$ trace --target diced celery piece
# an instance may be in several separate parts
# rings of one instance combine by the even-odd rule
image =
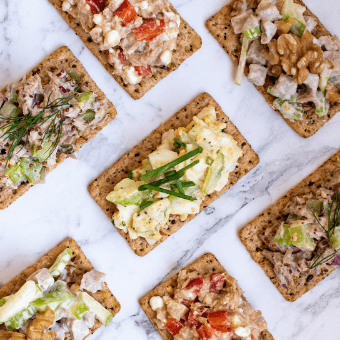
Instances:
[[[24,310],[5,322],[5,324],[6,328],[10,331],[14,331],[18,329],[19,327],[23,325],[31,318],[37,313],[37,309],[33,306],[29,306],[28,308]]]
[[[240,56],[237,74],[235,82],[235,84],[240,85],[241,85],[245,67],[250,41],[243,35],[242,44],[241,54]]]
[[[325,92],[327,85],[330,79],[330,76],[332,72],[332,69],[326,64],[328,63],[324,63],[324,66],[322,71],[320,75],[319,87],[322,92]]]
[[[60,275],[63,270],[64,270],[71,258],[73,254],[72,250],[70,248],[66,248],[57,258],[52,266],[50,267],[49,272],[50,272],[52,276],[56,277]]]
[[[282,7],[281,13],[283,17],[283,20],[286,20],[290,18],[295,18],[296,22],[291,29],[292,33],[297,35],[301,37],[306,27],[306,23],[303,15],[304,11],[305,13],[306,7],[300,5],[293,2],[295,1],[292,0],[285,0]]]
[[[224,168],[224,156],[222,153],[218,153],[218,154],[211,166],[209,166],[207,175],[203,184],[202,191],[207,195],[212,193],[216,187],[216,186],[218,182],[221,177],[221,174]]]
[[[0,110],[0,118],[10,118],[17,117],[21,114],[22,110],[18,107],[8,101],[4,103],[4,104]]]
[[[280,246],[284,246],[291,245],[289,230],[290,226],[285,224],[282,225],[281,224],[273,240],[273,242],[279,245]]]
[[[88,110],[83,114],[81,116],[85,122],[85,123],[89,123],[92,122],[95,118],[95,113],[94,111],[89,109],[90,110]]]
[[[73,148],[72,144],[64,144],[60,146],[59,145],[59,150],[63,153],[68,154],[72,154],[74,152],[74,148]]]
[[[41,146],[35,145],[33,146],[32,151],[32,156],[42,162],[46,161],[49,157],[50,155],[50,151],[52,147],[53,143],[52,141],[44,141],[42,145]]]
[[[316,114],[321,118],[327,115],[327,114],[329,110],[329,102],[325,97],[324,93],[320,91],[318,91],[317,94],[317,96],[319,100],[320,104],[316,106]]]
[[[74,80],[78,83],[82,82],[81,81],[81,78],[80,77],[75,70],[71,68],[71,69],[66,70],[66,73]]]
[[[306,24],[305,24],[294,18],[291,17],[286,20],[285,21],[293,23],[292,27],[290,29],[291,32],[295,35],[299,37],[303,37],[302,36],[306,28]]]
[[[58,291],[58,292],[62,292],[67,291],[67,283],[63,281],[59,280],[57,280],[51,288],[49,292],[52,293]]]
[[[244,34],[247,40],[251,41],[261,36],[262,34],[262,30],[261,26],[254,26],[244,31]]]
[[[46,170],[47,171],[45,167],[42,167],[41,171],[40,172],[40,176],[39,183],[45,183],[46,174]]]
[[[5,173],[14,184],[17,184],[27,179],[22,169],[19,164],[17,164],[13,165],[13,166],[5,171]]]
[[[106,326],[111,322],[113,317],[112,314],[97,301],[95,299],[85,292],[81,292],[78,297],[78,300],[86,305],[89,309],[91,311],[95,314],[97,319],[105,326]]]
[[[40,172],[43,166],[40,162],[33,160],[27,157],[23,158],[21,158],[20,162],[20,166],[22,170],[22,172],[27,178],[31,183],[35,183],[40,180]]]
[[[77,301],[69,308],[69,312],[75,317],[79,320],[83,318],[89,311],[89,308],[83,303],[79,303],[81,302]]]
[[[303,120],[303,116],[302,107],[295,103],[290,103],[289,101],[280,99],[281,98],[277,98],[273,103],[274,107],[279,110],[282,114],[284,118],[296,120]]]
[[[310,199],[310,200],[307,201],[307,205],[316,215],[320,216],[322,214],[323,208],[324,206],[323,201],[319,201]]]
[[[336,250],[340,249],[340,227],[336,227],[334,230],[334,232],[330,239],[331,244],[334,249]]]
[[[81,102],[90,100],[94,100],[94,94],[91,92],[86,92],[81,94],[76,97],[75,98],[76,101]]]

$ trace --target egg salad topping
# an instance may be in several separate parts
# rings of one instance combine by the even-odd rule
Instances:
[[[228,182],[230,173],[234,170],[243,152],[231,135],[225,133],[226,124],[218,122],[214,106],[207,106],[197,115],[187,127],[181,127],[175,130],[171,129],[163,134],[161,145],[144,160],[141,167],[129,172],[129,178],[124,179],[116,185],[113,191],[107,195],[106,199],[115,204],[118,210],[113,214],[113,223],[118,228],[129,234],[131,239],[142,237],[146,239],[149,244],[155,244],[162,236],[162,228],[166,228],[171,215],[179,215],[180,221],[185,221],[190,214],[199,214],[202,201],[215,191],[221,191]]]

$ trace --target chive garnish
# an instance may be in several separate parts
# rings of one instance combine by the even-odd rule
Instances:
[[[111,221],[114,226],[115,226],[115,223],[113,219],[112,221]]]
[[[182,156],[169,163],[154,170],[141,176],[140,180],[144,181],[150,178],[158,175],[162,173],[187,160],[202,152],[203,151],[202,147],[198,147],[197,149],[193,150]]]
[[[179,193],[185,194],[182,184],[180,181],[181,180],[176,180],[175,183],[178,189]]]
[[[133,179],[133,172],[130,168],[128,176],[129,179]]]
[[[188,182],[181,182],[183,188],[191,187],[197,185],[193,182],[192,181]],[[175,184],[170,184],[170,188],[173,190],[177,188],[177,185]]]
[[[195,201],[197,199],[194,197],[188,196],[184,194],[179,193],[174,191],[172,191],[158,187],[149,184],[145,184],[146,188],[151,190],[160,192],[168,194],[172,196],[174,196],[191,201]]]
[[[178,172],[176,170],[173,170],[169,171],[165,173],[164,174],[165,178],[171,177],[172,176],[176,174]]]
[[[182,148],[186,148],[186,144],[184,143],[180,140],[176,138],[174,138],[174,147],[179,148],[184,147]]]
[[[140,209],[142,210],[148,207],[153,204],[153,201],[148,201],[140,205]]]
[[[199,163],[199,160],[196,160],[187,166],[178,171],[173,175],[160,180],[149,183],[150,185],[158,187],[164,184],[175,181],[181,178],[185,173],[188,169],[194,166]],[[138,190],[141,191],[147,190],[147,188],[145,184],[139,187]]]

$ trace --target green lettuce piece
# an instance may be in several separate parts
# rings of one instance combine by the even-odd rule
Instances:
[[[32,151],[32,156],[37,159],[38,159],[39,162],[43,162],[47,160],[48,159],[50,155],[50,151],[52,147],[53,143],[52,141],[44,141],[42,145],[41,146],[35,145],[33,146]]]
[[[296,103],[290,103],[289,101],[278,98],[273,103],[274,107],[280,111],[284,118],[302,121],[303,120],[303,116],[302,107],[300,106]]]
[[[5,173],[13,183],[17,185],[19,183],[27,179],[26,178],[26,177],[19,163],[14,165],[13,166],[5,171]]]
[[[208,170],[202,189],[203,193],[207,194],[207,195],[212,193],[215,189],[220,178],[221,178],[221,174],[224,168],[224,156],[223,154],[219,152],[216,158],[213,162],[211,166],[209,166]]]
[[[4,103],[4,104],[0,110],[0,118],[9,118],[18,117],[22,112],[22,110],[20,108],[13,104],[8,101]]]
[[[26,176],[29,181],[29,182],[34,183],[39,182],[40,178],[40,170],[41,172],[43,166],[40,162],[33,160],[27,157],[23,157],[25,158],[21,158],[20,163],[21,170],[24,175]]]
[[[56,277],[60,275],[63,270],[64,270],[71,258],[73,254],[72,250],[70,248],[66,248],[57,258],[53,264],[50,268],[49,271],[53,277]]]

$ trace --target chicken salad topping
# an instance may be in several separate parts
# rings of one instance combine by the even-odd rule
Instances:
[[[248,80],[258,86],[266,86],[268,93],[276,98],[272,104],[286,118],[293,121],[306,119],[303,110],[303,104],[313,103],[315,107],[315,113],[321,118],[327,115],[330,105],[340,102],[340,86],[338,79],[340,72],[340,40],[335,36],[316,36],[314,30],[317,24],[313,17],[303,15],[307,7],[297,4],[292,0],[267,0],[255,1],[239,0],[234,6],[231,22],[234,32],[240,36],[242,47],[237,76],[236,84],[241,85],[243,75],[247,64],[249,70]],[[269,78],[271,82],[275,82],[275,86],[268,86]]]
[[[0,336],[5,336],[14,333],[25,339],[31,340],[50,339],[65,340],[65,332],[71,335],[72,340],[83,340],[89,333],[94,324],[96,319],[106,326],[112,321],[113,315],[90,295],[86,291],[94,293],[102,289],[105,275],[93,269],[82,277],[81,286],[74,283],[74,277],[70,276],[68,270],[73,253],[71,249],[66,248],[57,258],[51,268],[41,268],[27,278],[26,282],[15,294],[4,297],[0,300]],[[69,282],[61,279],[67,277]]]

